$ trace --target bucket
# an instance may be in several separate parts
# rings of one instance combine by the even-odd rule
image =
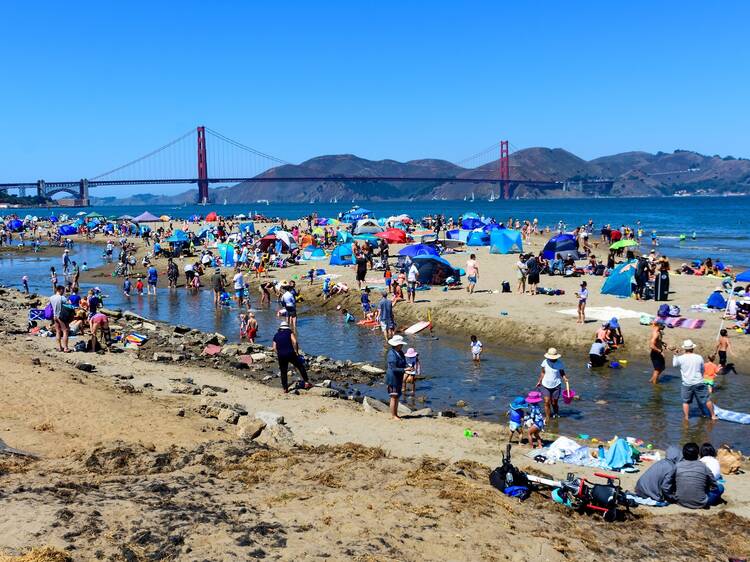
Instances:
[[[565,404],[571,404],[576,394],[575,391],[571,391],[569,387],[569,385],[566,381],[566,389],[562,393],[563,400]]]

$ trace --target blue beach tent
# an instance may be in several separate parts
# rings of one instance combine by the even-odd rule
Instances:
[[[403,248],[399,251],[399,255],[404,256],[415,257],[421,255],[429,255],[438,256],[439,254],[433,246],[424,244],[413,244]]]
[[[520,232],[515,230],[501,229],[495,229],[490,232],[490,253],[495,254],[507,254],[512,252],[515,247],[519,252],[523,252],[522,238]]]
[[[307,246],[302,253],[302,258],[307,261],[312,261],[323,260],[327,257],[324,249],[313,246]]]
[[[632,294],[632,287],[634,280],[634,274],[636,270],[637,260],[631,260],[617,266],[608,277],[602,287],[601,293],[624,297],[630,297]]]
[[[225,267],[230,267],[234,265],[234,245],[222,243],[217,245],[217,249],[222,262]]]
[[[454,230],[450,230],[446,232],[446,235],[447,239],[458,240],[459,240],[459,234],[460,230],[456,229]]]
[[[461,223],[461,228],[465,230],[472,230],[483,227],[484,223],[478,218],[464,218]]]
[[[21,220],[17,219],[13,219],[7,223],[8,228],[12,231],[15,232],[21,231],[23,228],[23,223]]]
[[[255,228],[253,220],[239,224],[239,229],[240,233],[244,235],[248,233],[253,234],[255,233]]]
[[[413,258],[413,262],[416,266],[418,270],[418,279],[420,283],[430,285],[444,285],[446,280],[451,277],[457,280],[460,278],[460,270],[451,265],[447,260],[438,256],[424,255],[418,255]]]
[[[354,240],[351,232],[344,230],[338,230],[337,235],[337,243],[342,244],[350,243]]]
[[[74,226],[70,225],[63,225],[58,228],[58,233],[63,236],[74,235],[77,231],[77,230]]]
[[[490,244],[490,235],[482,230],[483,229],[479,228],[471,231],[468,235],[466,242],[467,246],[486,246]]]
[[[182,229],[176,229],[170,237],[165,240],[166,242],[171,243],[184,243],[190,241],[188,236]]]
[[[575,238],[572,234],[560,234],[553,237],[548,241],[543,250],[543,258],[550,260],[554,260],[556,257],[556,253],[577,252],[577,246]]]
[[[750,283],[750,269],[748,269],[736,276],[736,277],[735,281],[739,283]]]
[[[352,244],[343,244],[338,246],[333,251],[329,263],[331,265],[342,265],[346,266],[356,264],[353,253]]]

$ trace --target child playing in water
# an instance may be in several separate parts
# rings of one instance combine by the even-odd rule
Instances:
[[[728,333],[726,329],[720,329],[720,336],[716,346],[716,352],[719,358],[719,363],[723,370],[727,365],[727,356],[731,349],[731,345],[730,341],[728,337]]]
[[[24,291],[25,294],[29,294],[29,279],[27,275],[22,276],[22,283]]]
[[[123,292],[124,296],[129,297],[132,289],[132,283],[128,276],[126,277],[123,283]]]
[[[389,293],[391,292],[392,276],[392,272],[390,268],[390,266],[386,265],[386,267],[383,276],[384,274],[385,286],[386,284],[386,289]]]
[[[343,319],[345,323],[350,323],[355,321],[355,319],[353,315],[349,313],[347,309],[342,309],[342,313]]]
[[[471,335],[470,340],[470,345],[472,356],[473,361],[477,362],[481,362],[481,355],[483,347],[482,342],[478,340],[476,335]]]
[[[220,292],[219,300],[219,304],[223,306],[231,306],[231,298],[229,294],[225,291],[224,290],[221,294]]]
[[[315,270],[314,269],[310,269],[308,272],[309,284],[310,285],[312,286],[314,281],[315,274]]]
[[[411,385],[412,389],[412,394],[416,394],[416,382],[417,376],[421,375],[421,363],[419,359],[419,353],[414,348],[410,348],[405,352],[406,365],[403,384],[403,392],[405,393],[407,389],[407,385]]]
[[[538,444],[541,449],[544,446],[540,435],[545,426],[544,415],[538,405],[543,399],[540,391],[530,391],[525,400],[529,407],[524,423],[528,433],[529,444],[535,449]]]
[[[142,297],[143,293],[144,284],[141,278],[139,277],[136,283],[136,293]]]
[[[365,317],[365,320],[372,320],[372,309],[371,304],[369,298],[371,290],[366,286],[362,291],[360,299],[364,317]]]
[[[715,383],[715,379],[720,370],[720,366],[715,363],[715,355],[707,356],[707,360],[704,364],[703,382],[707,385],[710,394],[713,393]]]
[[[509,419],[509,443],[512,443],[513,435],[518,434],[518,442],[520,445],[523,434],[523,423],[525,415],[525,409],[527,405],[524,397],[518,395],[509,406],[509,410],[506,414]]]

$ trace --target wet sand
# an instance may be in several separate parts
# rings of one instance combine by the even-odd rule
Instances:
[[[472,421],[477,437],[465,439],[462,419],[423,418],[392,422],[383,414],[365,412],[359,403],[302,392],[294,396],[216,368],[151,361],[148,354],[119,353],[62,355],[53,350],[53,338],[26,337],[23,328],[25,298],[11,292],[1,296],[0,342],[6,352],[0,385],[5,407],[0,410],[0,436],[10,446],[40,454],[39,460],[0,456],[0,491],[4,506],[0,514],[0,552],[18,556],[27,548],[48,545],[76,559],[240,559],[265,557],[282,560],[316,559],[391,560],[642,560],[721,560],[750,553],[747,530],[750,513],[750,488],[746,474],[727,477],[727,506],[698,513],[675,507],[660,509],[638,508],[628,521],[611,525],[594,516],[576,514],[537,494],[523,504],[505,497],[487,484],[488,469],[497,465],[507,436],[505,425]],[[242,404],[249,414],[264,410],[284,415],[284,428],[265,428],[257,439],[239,438],[238,426],[198,414],[204,397],[170,393],[171,380],[187,377],[197,384],[223,387],[222,401]],[[514,447],[515,463],[560,478],[569,470],[588,475],[593,471],[565,465],[536,465],[523,455],[527,447]],[[81,360],[96,366],[92,373],[74,368]],[[637,475],[625,475],[624,486],[632,488]]]

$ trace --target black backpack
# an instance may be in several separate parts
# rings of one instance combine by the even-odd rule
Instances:
[[[490,474],[490,484],[494,487],[504,492],[506,488],[513,486],[529,486],[528,478],[525,473],[514,466],[511,462],[511,446],[509,443],[504,454],[501,466],[494,469]]]
[[[502,293],[511,293],[511,287],[509,282],[507,281],[503,281],[501,285],[502,287]]]

